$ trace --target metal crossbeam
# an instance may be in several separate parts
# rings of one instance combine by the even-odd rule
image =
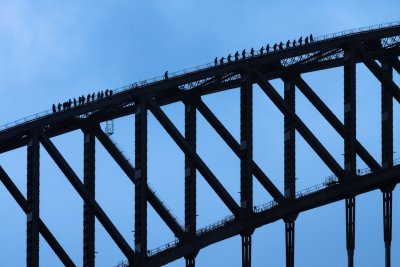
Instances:
[[[357,50],[358,54],[364,63],[367,67],[376,77],[380,82],[386,86],[387,90],[389,90],[394,98],[400,103],[400,89],[394,82],[394,81],[387,76],[379,65],[369,56],[367,51],[362,47],[358,45]]]
[[[344,138],[344,125],[337,117],[328,107],[318,96],[304,80],[303,80],[299,75],[296,80],[296,84],[299,89],[303,94],[310,102],[320,113],[335,130],[339,133],[342,138]],[[375,171],[381,169],[380,165],[362,145],[361,143],[356,140],[356,149],[357,153],[366,164],[370,168]]]
[[[48,228],[39,217],[39,230],[41,234],[48,244],[58,257],[62,263],[66,266],[76,266],[60,244]],[[28,205],[27,201],[23,195],[16,186],[8,175],[0,165],[0,180],[4,185],[8,191],[26,215],[28,212]]]
[[[391,183],[396,184],[400,182],[400,165],[392,168],[379,171],[353,179],[349,180],[334,186],[328,187],[313,194],[280,204],[279,206],[256,214],[252,217],[247,219],[228,223],[210,232],[203,234],[191,239],[189,243],[185,246],[179,246],[149,258],[148,265],[144,265],[138,266],[160,266],[180,258],[194,250],[199,250],[210,245],[234,236],[239,234],[248,229],[254,229],[262,226],[282,219],[290,215],[302,212],[329,204],[346,198],[350,195],[357,195],[369,192],[373,190],[379,189],[386,184]]]
[[[97,138],[103,146],[128,177],[135,185],[136,183],[135,174],[135,170],[131,163],[123,156],[121,152],[113,142],[101,129],[98,124],[94,130]],[[171,230],[178,238],[184,238],[184,233],[181,226],[165,206],[149,187],[147,185],[147,200],[161,218]]]
[[[225,204],[232,213],[237,217],[240,215],[240,210],[238,205],[211,171],[201,159],[198,155],[187,143],[184,138],[173,124],[157,104],[151,99],[149,99],[149,106],[151,111],[159,122],[181,149],[184,153],[188,155],[207,182],[217,194],[219,197]]]
[[[46,150],[57,165],[64,174],[74,188],[80,196],[85,202],[93,211],[95,215],[99,221],[129,261],[133,261],[135,256],[134,252],[126,241],[119,232],[105,213],[95,200],[93,199],[87,191],[79,178],[72,169],[51,141],[43,133],[40,138],[41,143]]]
[[[276,91],[270,83],[257,71],[255,73],[255,78],[258,84],[264,92],[271,100],[283,114],[291,119],[297,130],[311,147],[338,178],[341,180],[343,178],[344,172],[340,166],[324,147],[306,126],[296,114],[292,111],[290,109],[279,94]]]
[[[194,103],[199,111],[208,122],[220,136],[236,155],[239,156],[240,154],[240,145],[213,113],[201,99],[197,99]],[[265,188],[278,203],[284,200],[284,197],[280,191],[276,187],[268,177],[254,161],[252,163],[252,169],[253,173],[262,186]]]

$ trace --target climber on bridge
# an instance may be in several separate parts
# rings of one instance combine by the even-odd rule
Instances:
[[[280,41],[279,48],[280,51],[283,50],[283,43],[281,42]]]
[[[85,102],[85,97],[86,96],[82,95],[82,104],[86,103]]]
[[[52,106],[53,113],[56,113],[56,107],[54,103]]]
[[[314,41],[313,35],[311,33],[309,38],[310,40],[310,42],[312,42]]]
[[[99,100],[101,96],[100,90],[97,94],[97,100]],[[94,101],[94,98],[93,99]]]
[[[112,90],[109,90],[109,95],[112,96],[113,92]]]
[[[250,53],[253,58],[254,56],[254,49],[252,47]]]
[[[74,103],[74,107],[77,107],[77,103],[76,98],[74,98],[73,103]]]
[[[231,54],[230,55],[229,53],[227,58],[229,64],[231,61]]]
[[[87,103],[89,103],[90,102],[91,94],[88,94],[87,97]]]
[[[260,55],[263,55],[264,49],[263,45],[260,50]]]
[[[59,113],[61,110],[61,103],[60,104],[59,102],[57,107]]]
[[[105,97],[108,97],[108,94],[109,90],[107,88],[105,92]]]
[[[245,59],[246,57],[246,53],[245,49],[243,49],[242,54],[242,59]]]
[[[288,40],[286,44],[286,49],[290,48],[290,40]]]
[[[169,78],[168,75],[168,71],[166,71],[164,75],[164,79],[167,80]]]
[[[273,47],[273,48],[274,53],[277,49],[277,45],[278,46],[276,42]]]
[[[269,53],[270,47],[269,43],[268,45],[267,43],[266,49],[266,53]]]
[[[218,57],[215,57],[214,62],[215,66],[217,66],[218,62]]]
[[[308,44],[309,43],[308,39],[308,35],[305,39],[305,44]]]
[[[237,61],[239,60],[239,54],[237,50],[235,54],[234,53],[235,61]]]
[[[224,64],[224,57],[221,57],[220,62],[221,65]]]
[[[295,47],[296,45],[296,40],[294,38],[292,46]]]
[[[299,45],[302,46],[303,37],[301,36],[298,41]]]

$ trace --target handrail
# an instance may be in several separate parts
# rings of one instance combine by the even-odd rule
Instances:
[[[331,176],[326,177],[324,182],[304,189],[296,192],[296,199],[301,198],[320,191],[323,189],[339,184],[337,177],[333,175],[329,175]],[[235,217],[232,215],[228,215],[222,219],[210,225],[201,228],[196,231],[196,236],[200,236],[212,232],[229,223],[235,221]],[[179,240],[175,239],[174,241],[168,243],[151,250],[148,250],[148,256],[153,256],[158,253],[162,252],[168,249],[171,249],[179,245]],[[255,214],[266,211],[278,206],[278,204],[274,199],[264,204],[252,207]],[[366,175],[372,172],[370,168],[365,168],[358,171],[358,176]],[[400,158],[398,158],[393,160],[393,166],[400,165]]]
[[[400,26],[400,21],[386,23],[353,29],[352,29],[326,35],[314,37],[314,43],[328,40],[357,34],[365,32],[375,31],[380,30],[385,28],[389,28],[393,27]],[[0,133],[4,131],[18,126],[24,124],[44,118],[52,115],[53,114],[52,110],[46,110],[41,112],[34,114],[0,126]],[[148,85],[151,85],[165,81],[164,76],[157,76],[152,78],[138,81],[128,85],[113,89],[114,94],[118,94]],[[177,78],[189,74],[191,74],[211,68],[218,67],[212,62],[207,63],[184,69],[179,71],[173,72],[169,74],[169,78]],[[254,56],[249,54],[247,51],[246,58],[240,58],[239,60],[247,59],[249,57],[254,57],[258,56],[265,55],[265,53],[262,54],[257,50],[254,51]],[[102,100],[103,99],[98,99],[89,103],[85,103],[85,105]],[[270,54],[282,52],[279,50],[270,52]],[[283,50],[292,49],[295,47],[290,47]],[[81,105],[78,106],[73,108],[81,107]],[[222,64],[216,64],[219,66]]]

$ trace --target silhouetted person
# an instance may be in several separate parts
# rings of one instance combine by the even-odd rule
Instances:
[[[71,98],[70,100],[69,98],[68,104],[68,108],[71,108],[72,104]]]
[[[95,93],[92,93],[91,97],[93,102],[95,99]]]
[[[273,47],[273,51],[276,51],[277,50],[277,46],[278,46],[276,42]]]
[[[246,58],[246,52],[244,48],[242,52],[242,57],[243,59]]]
[[[260,55],[263,55],[264,49],[263,45],[260,50]]]
[[[298,41],[299,45],[301,46],[302,45],[303,37],[301,36]]]
[[[90,101],[91,95],[89,93],[87,96],[87,103],[91,102]]]
[[[229,54],[227,58],[228,62],[231,62],[231,54]]]
[[[73,104],[74,102],[74,107],[78,106],[77,105],[76,97],[75,99],[74,97]]]
[[[100,96],[102,100],[104,97],[104,92],[102,90]]]
[[[112,96],[113,92],[112,90],[109,90],[109,95]]]
[[[86,103],[85,102],[85,97],[86,96],[82,95],[82,104]]]
[[[79,95],[78,102],[80,106],[82,102],[82,97],[80,96]]]
[[[270,47],[269,43],[268,45],[267,43],[266,49],[266,53],[269,53]]]
[[[358,170],[358,174],[359,176],[361,172],[359,168]]]
[[[56,107],[54,103],[52,106],[53,113],[56,113]]]
[[[314,40],[313,36],[314,35],[310,34],[310,42],[313,42]]]
[[[97,100],[99,100],[101,95],[99,91],[97,94]],[[94,98],[93,97],[93,99],[94,99]]]
[[[221,57],[220,62],[221,66],[224,62],[224,57]]]
[[[57,109],[58,107],[58,112],[62,111],[61,110],[61,105],[62,107],[61,103],[58,103]]]
[[[292,45],[294,48],[296,45],[296,40],[294,38]]]
[[[308,39],[308,35],[305,39],[305,44],[308,44],[309,43]]]
[[[66,102],[64,102],[63,105],[63,109],[65,112],[66,108]]]
[[[105,97],[108,97],[108,94],[109,90],[107,88],[105,92]]]
[[[289,48],[290,48],[290,40],[288,40],[286,44],[286,49]]]
[[[164,79],[168,80],[166,79],[170,78],[168,76],[168,71],[166,71],[164,75]]]
[[[216,67],[218,63],[218,57],[215,57],[214,63]]]
[[[235,54],[234,53],[235,61],[237,61],[239,60],[239,54],[237,50]]]
[[[283,50],[283,43],[281,41],[279,45],[279,50]]]
[[[253,58],[254,55],[254,49],[252,47],[250,53]]]

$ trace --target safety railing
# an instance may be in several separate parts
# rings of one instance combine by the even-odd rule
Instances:
[[[301,198],[320,191],[328,187],[333,186],[339,183],[338,179],[335,175],[331,175],[326,177],[323,183],[318,184],[307,188],[297,192],[296,194],[296,198]],[[232,215],[228,215],[222,219],[210,225],[201,228],[196,231],[196,236],[200,236],[214,231],[230,223],[235,221],[235,217]],[[148,256],[153,256],[161,252],[177,247],[179,244],[179,239],[175,239],[174,241],[162,245],[154,249],[146,251]],[[253,212],[258,213],[266,211],[278,206],[278,204],[274,199],[264,204],[253,207]],[[359,176],[365,175],[371,173],[371,168],[364,168],[357,171]],[[400,158],[398,158],[393,160],[393,165],[395,166],[400,164]],[[124,267],[128,265],[118,265],[115,267]],[[127,262],[122,262],[119,264],[127,264]]]
[[[345,36],[352,35],[364,32],[380,30],[385,28],[396,27],[400,25],[400,21],[364,27],[348,30],[326,35],[314,37],[314,42],[318,42],[325,41],[331,39]],[[0,132],[4,131],[8,129],[16,127],[20,125],[44,118],[53,114],[53,110],[47,110],[0,126]],[[114,94],[118,94],[134,89],[141,87],[158,83],[165,81],[165,76],[161,75],[149,79],[143,80],[127,85],[117,88],[112,90]],[[218,61],[217,65],[213,62],[209,62],[204,64],[174,72],[169,73],[168,76],[170,78],[177,78],[189,74],[191,74],[221,65]],[[260,56],[266,54],[256,49],[253,54],[246,52],[244,57],[246,58],[240,57],[239,61],[251,57]],[[269,53],[278,53],[282,51],[278,49]],[[96,102],[103,99],[99,99],[95,100],[89,103]],[[72,108],[77,108],[82,105],[77,105]],[[293,46],[283,50],[295,48]],[[227,65],[227,62],[223,63]],[[85,103],[84,105],[89,104]]]

